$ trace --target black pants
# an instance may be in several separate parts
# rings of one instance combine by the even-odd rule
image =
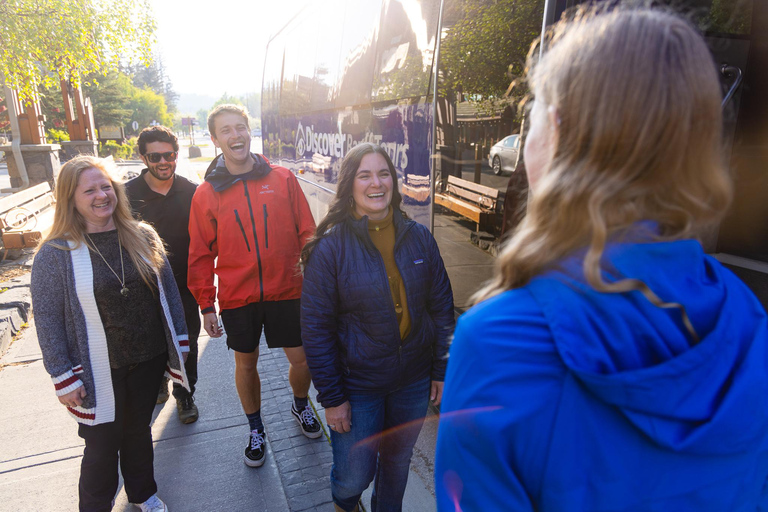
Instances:
[[[201,328],[201,322],[198,304],[191,295],[182,294],[182,300],[188,332],[190,351],[185,365],[185,369],[189,382],[191,392],[189,392],[177,383],[173,383],[173,396],[177,399],[194,395],[196,383],[198,379],[198,339]]]
[[[153,466],[153,448],[150,424],[159,388],[167,360],[167,354],[162,354],[149,361],[112,370],[112,380],[115,398],[115,422],[90,426],[80,424],[78,435],[86,441],[79,483],[79,504],[81,512],[91,512],[110,511],[118,488],[118,461],[123,477],[127,496],[130,503],[142,503],[157,492]]]

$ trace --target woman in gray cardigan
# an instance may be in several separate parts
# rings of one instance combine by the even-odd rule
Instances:
[[[79,424],[79,436],[86,440],[79,485],[80,511],[107,511],[111,509],[118,486],[118,460],[122,471],[127,498],[143,511],[168,511],[166,505],[158,498],[153,469],[153,450],[150,424],[159,385],[164,374],[188,389],[188,383],[183,364],[189,350],[185,319],[180,296],[161,241],[151,226],[134,221],[122,183],[112,178],[104,160],[81,155],[62,166],[56,185],[56,209],[52,231],[41,246],[34,260],[31,288],[36,327],[46,369],[51,375],[58,399]]]

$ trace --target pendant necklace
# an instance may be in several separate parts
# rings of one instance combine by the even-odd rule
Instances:
[[[121,288],[120,293],[125,297],[128,295],[129,291],[125,283],[125,276],[124,269],[122,247],[118,236],[118,242],[120,255],[121,267],[122,279],[118,275],[115,270],[111,267],[98,248],[93,241],[90,236],[86,233],[86,235],[91,243],[91,244],[96,251],[110,270],[121,283]]]

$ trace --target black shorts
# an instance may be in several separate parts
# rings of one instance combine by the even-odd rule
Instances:
[[[300,299],[290,300],[252,303],[242,307],[226,310],[222,310],[220,316],[227,335],[227,344],[230,349],[244,353],[252,353],[258,348],[263,326],[268,348],[289,348],[302,346],[300,323]]]

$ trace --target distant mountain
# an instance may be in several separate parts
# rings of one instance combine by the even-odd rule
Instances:
[[[192,115],[196,114],[198,110],[203,109],[209,110],[212,106],[219,98],[215,96],[185,93],[179,93],[178,108],[180,113]]]

